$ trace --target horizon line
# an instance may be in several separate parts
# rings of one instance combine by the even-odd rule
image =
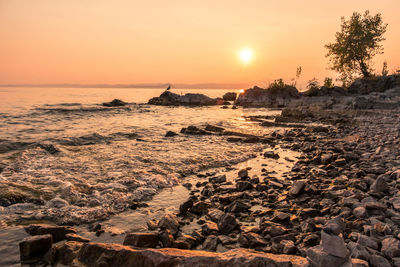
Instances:
[[[68,83],[47,83],[43,84],[0,84],[0,87],[45,87],[78,88],[137,88],[150,89],[163,88],[171,85],[173,89],[240,89],[249,88],[248,84],[244,83],[188,83],[190,84],[182,83],[145,83],[123,84],[109,84],[105,83],[97,84],[90,84]]]

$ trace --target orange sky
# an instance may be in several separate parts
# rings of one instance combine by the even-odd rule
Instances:
[[[353,11],[364,12],[367,8],[373,13],[380,12],[389,25],[384,44],[385,54],[377,58],[377,68],[381,69],[383,59],[388,60],[389,70],[400,69],[400,0],[337,0],[333,1],[315,0],[239,0],[204,0],[200,1],[156,0],[151,1],[119,0],[0,0],[0,84],[43,83],[155,83],[159,82],[184,83],[239,83],[264,85],[280,77],[289,79],[295,75],[297,66],[303,67],[302,82],[317,76],[321,81],[326,75],[333,76],[333,72],[327,70],[326,50],[323,45],[333,40],[335,32],[339,29],[341,16],[350,17]],[[240,63],[237,53],[244,48],[253,49],[254,57],[252,62],[246,65]]]

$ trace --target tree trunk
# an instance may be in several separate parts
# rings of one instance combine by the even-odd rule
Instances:
[[[370,77],[370,71],[369,73],[368,68],[366,64],[362,61],[360,63],[360,68],[363,75],[365,79],[366,78]]]

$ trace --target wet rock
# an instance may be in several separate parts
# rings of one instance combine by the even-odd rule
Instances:
[[[46,234],[44,235],[37,235],[32,237],[28,237],[22,240],[19,244],[21,263],[28,264],[34,263],[39,261],[41,257],[43,257],[46,253],[52,246],[53,240],[52,236],[50,234]]]
[[[219,253],[196,250],[184,250],[171,248],[138,250],[128,247],[114,244],[88,243],[83,245],[76,260],[79,262],[80,266],[103,266],[99,264],[107,266],[133,266],[137,267],[158,266],[203,266],[218,267],[247,266],[261,266],[304,267],[308,266],[308,261],[302,257],[290,255],[274,255],[269,253],[257,252],[253,250],[241,249],[234,249],[223,253]]]
[[[179,221],[177,217],[173,214],[169,213],[167,213],[160,219],[158,223],[158,227],[163,230],[170,230],[173,235],[177,233],[179,230]]]
[[[45,224],[33,224],[26,227],[25,226],[25,230],[28,234],[33,235],[42,235],[49,234],[52,236],[53,242],[57,242],[66,239],[66,234],[70,233],[74,233],[78,232],[74,228],[66,226],[56,226]]]
[[[152,248],[156,248],[160,243],[160,239],[158,233],[154,232],[149,232],[145,233],[128,233],[125,237],[123,244],[126,245],[137,247]]]
[[[210,251],[216,251],[217,246],[219,241],[217,236],[213,235],[211,235],[207,237],[203,244],[203,250]]]
[[[215,132],[223,132],[225,129],[221,127],[212,125],[207,125],[205,128],[206,131]]]
[[[221,216],[220,220],[218,222],[218,228],[220,233],[223,234],[229,234],[233,231],[239,228],[239,224],[238,223],[233,215],[229,213],[225,213],[225,214]]]
[[[168,131],[165,135],[165,137],[171,137],[179,135],[178,134],[172,131]]]
[[[60,151],[57,147],[52,144],[48,144],[44,143],[45,144],[39,144],[38,146],[46,151],[51,154],[55,154],[60,152]]]
[[[65,235],[66,239],[66,240],[70,241],[85,242],[90,242],[90,239],[83,237],[79,235],[72,233],[70,233]]]
[[[297,180],[299,181],[295,181],[292,185],[289,191],[289,194],[293,196],[297,196],[297,195],[301,194],[306,184],[305,181],[303,181]]]
[[[101,105],[108,107],[114,107],[125,106],[127,103],[119,99],[115,99],[109,102],[105,102]]]
[[[381,242],[382,244],[381,252],[383,252],[386,256],[390,258],[399,257],[400,255],[400,242],[399,240],[395,238],[389,237],[390,238],[386,238]]]

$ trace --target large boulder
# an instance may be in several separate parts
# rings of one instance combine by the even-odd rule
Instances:
[[[235,101],[237,97],[237,93],[235,92],[229,92],[223,95],[223,100],[228,101]]]
[[[143,267],[148,266],[201,266],[218,267],[249,266],[256,266],[273,267],[278,266],[287,267],[291,266],[296,267],[304,267],[309,265],[308,261],[303,257],[288,255],[276,255],[268,253],[264,253],[246,249],[234,249],[223,253],[219,253],[195,250],[186,250],[171,248],[138,250],[124,246],[115,244],[87,243],[82,246],[79,252],[78,256],[74,263],[77,266],[116,266],[120,267],[129,266]]]
[[[148,104],[158,105],[171,106],[205,106],[216,105],[220,103],[217,98],[211,98],[203,94],[196,94],[190,93],[183,95],[176,94],[169,91],[164,91],[159,97],[155,97],[149,100]]]
[[[31,237],[28,237],[22,240],[19,244],[20,251],[21,263],[26,264],[30,264],[39,261],[46,253],[52,246],[52,244],[53,240],[51,235],[50,234],[46,234],[44,235],[39,235]]]
[[[400,86],[400,75],[396,74],[397,75],[392,75],[376,77],[364,78],[358,79],[351,84],[348,89],[348,92],[352,94],[356,94],[358,95],[363,94],[367,94],[373,92],[383,92],[392,88]]]
[[[235,104],[240,106],[255,107],[280,107],[287,106],[292,100],[301,97],[298,91],[295,87],[287,85],[283,87],[272,87],[265,89],[255,86],[252,88],[246,90],[238,96]]]

